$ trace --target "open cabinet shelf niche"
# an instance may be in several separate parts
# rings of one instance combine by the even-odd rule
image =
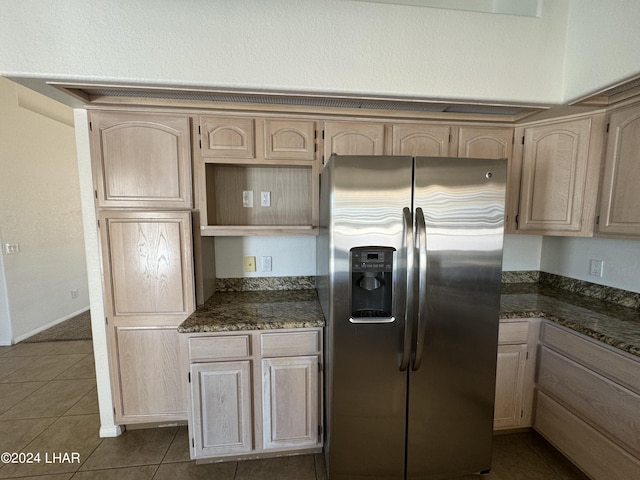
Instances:
[[[234,165],[207,163],[205,169],[207,211],[206,224],[201,227],[201,235],[229,235],[292,234],[315,234],[317,229],[313,227],[313,205],[311,192],[313,191],[313,172],[311,167],[285,166],[266,166]],[[244,206],[245,200],[245,192],[253,192],[253,207]],[[262,192],[268,192],[270,206],[262,206]]]

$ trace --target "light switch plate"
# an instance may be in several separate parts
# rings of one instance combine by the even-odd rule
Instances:
[[[590,262],[590,274],[591,276],[600,277],[600,279],[603,275],[603,260],[591,259]]]

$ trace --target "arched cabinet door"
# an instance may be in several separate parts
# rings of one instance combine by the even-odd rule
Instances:
[[[520,151],[521,185],[519,208],[518,230],[533,233],[555,235],[590,236],[593,232],[595,212],[595,200],[597,196],[597,173],[600,165],[602,116],[596,116],[546,124],[540,124],[516,129],[516,145],[522,133],[523,137]]]
[[[598,232],[604,234],[631,236],[640,237],[640,179],[640,107],[636,105],[631,108],[617,111],[611,114],[607,141],[598,228]]]
[[[384,136],[385,131],[384,124],[371,122],[360,122],[337,121],[335,122],[325,122],[325,164],[331,154],[345,155],[380,155],[384,154]]]
[[[182,115],[111,111],[91,111],[90,116],[90,129],[93,163],[95,194],[98,207],[181,208],[192,209],[189,121],[188,116]]]
[[[451,148],[451,127],[444,125],[427,125],[399,124],[393,126],[393,145],[392,149],[393,155],[427,156],[432,157],[445,157],[454,155]]]

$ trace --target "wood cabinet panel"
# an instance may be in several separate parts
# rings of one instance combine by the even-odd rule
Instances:
[[[521,152],[521,189],[520,194],[518,230],[553,235],[589,236],[593,234],[597,191],[597,177],[600,166],[602,150],[602,136],[603,114],[591,117],[531,126],[516,130],[516,136],[523,135],[524,143]]]
[[[392,126],[392,155],[398,155],[440,157],[452,156],[450,139],[451,137],[451,126],[433,125],[405,124],[398,124]]]
[[[251,451],[253,447],[252,435],[251,392],[251,362],[247,361],[217,362],[191,365],[192,399],[194,446],[197,457],[245,453]]]
[[[540,433],[590,477],[595,480],[626,480],[640,478],[640,461],[612,442],[595,429],[558,403],[543,393],[538,391],[536,405],[535,429]]]
[[[499,336],[498,340],[499,344],[512,344],[527,343],[529,338],[529,321],[517,321],[515,322],[501,322],[499,328]]]
[[[261,335],[261,353],[265,356],[287,356],[311,354],[319,352],[321,347],[320,340],[320,331],[301,331],[299,332],[275,333],[265,333]]]
[[[190,431],[194,437],[191,449],[191,458],[245,458],[249,453],[253,458],[303,452],[320,452],[322,447],[322,347],[322,328],[310,328],[263,332],[258,330],[239,333],[222,332],[190,335],[188,339],[190,346],[188,350],[191,376],[189,412]],[[233,354],[243,355],[247,350],[247,341],[250,346],[249,355],[237,360],[227,358]],[[217,361],[213,360],[221,355],[228,359]],[[296,352],[314,352],[308,355],[301,355]],[[266,357],[267,352],[274,356]]]
[[[188,117],[179,115],[124,112],[92,111],[90,115],[91,139],[96,200],[99,207],[143,207],[166,208],[192,208],[190,142]]]
[[[209,225],[226,225],[249,226],[256,225],[287,226],[310,226],[312,222],[313,183],[314,177],[310,168],[296,167],[272,167],[206,165],[208,198],[207,212]],[[244,206],[242,193],[246,191],[253,192],[253,207],[249,208]],[[267,207],[261,206],[261,192],[269,192],[271,205]]]
[[[516,345],[499,345],[497,357],[496,382],[496,392],[494,414],[494,429],[519,427],[523,417],[522,404],[523,406],[524,386],[527,349],[526,343]]]
[[[198,337],[189,339],[189,354],[191,361],[198,362],[211,360],[215,361],[220,359],[239,358],[249,357],[250,353],[250,335],[229,335],[231,336],[207,337]]]
[[[264,141],[265,159],[272,160],[280,159],[289,160],[306,160],[311,161],[315,160],[316,152],[316,145],[315,141],[316,133],[316,124],[314,121],[288,120],[264,120]]]
[[[540,389],[566,406],[618,443],[640,456],[640,415],[640,396],[597,374],[562,355],[543,347],[541,351],[538,378],[538,385]]]
[[[109,319],[123,324],[162,324],[178,326],[194,309],[193,270],[190,212],[139,212],[103,211],[100,215],[102,245],[105,268],[106,312]]]
[[[187,416],[187,390],[185,386],[184,375],[180,367],[181,363],[180,338],[175,327],[163,328],[113,327],[109,330],[114,352],[112,365],[116,368],[111,378],[114,383],[116,414],[116,421],[124,423],[143,423],[176,420],[185,420]]]
[[[606,149],[604,172],[602,186],[600,213],[598,232],[604,234],[640,236],[640,179],[640,105],[631,108],[618,111],[611,114],[609,125],[609,131]]]
[[[264,449],[301,447],[314,447],[318,445],[319,408],[318,401],[318,356],[313,356],[300,357],[272,358],[262,359],[263,390],[262,394],[263,404],[263,445]]]
[[[385,129],[383,124],[379,123],[336,121],[325,122],[325,154],[327,157],[333,154],[344,155],[381,155],[385,153],[384,149]]]
[[[552,324],[546,322],[541,338],[542,342],[549,347],[593,370],[640,394],[640,362],[636,359],[625,355],[621,352],[615,351],[591,340]]]
[[[514,132],[513,128],[463,127],[459,127],[458,142],[458,156],[466,158],[511,158],[513,147],[513,138]]]
[[[515,219],[518,212],[518,208],[520,189],[520,171],[514,167],[513,154],[514,128],[508,127],[503,128],[497,127],[476,127],[460,126],[458,133],[458,141],[457,156],[468,158],[508,158],[505,209],[505,233],[515,233],[516,229]]]
[[[201,140],[201,145],[200,149],[202,157],[223,158],[237,158],[248,159],[255,158],[255,122],[253,118],[239,117],[211,116],[203,116],[199,118],[199,125]]]

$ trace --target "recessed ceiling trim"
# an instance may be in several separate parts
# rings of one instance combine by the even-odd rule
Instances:
[[[434,100],[419,98],[403,97],[329,94],[225,89],[177,88],[146,86],[132,86],[101,84],[81,84],[54,82],[48,84],[63,90],[88,104],[103,103],[105,99],[123,98],[132,99],[152,99],[202,102],[216,104],[222,103],[263,104],[261,105],[316,107],[363,110],[388,110],[421,113],[445,113],[486,115],[497,119],[501,117],[520,117],[536,113],[548,108],[547,106]]]

